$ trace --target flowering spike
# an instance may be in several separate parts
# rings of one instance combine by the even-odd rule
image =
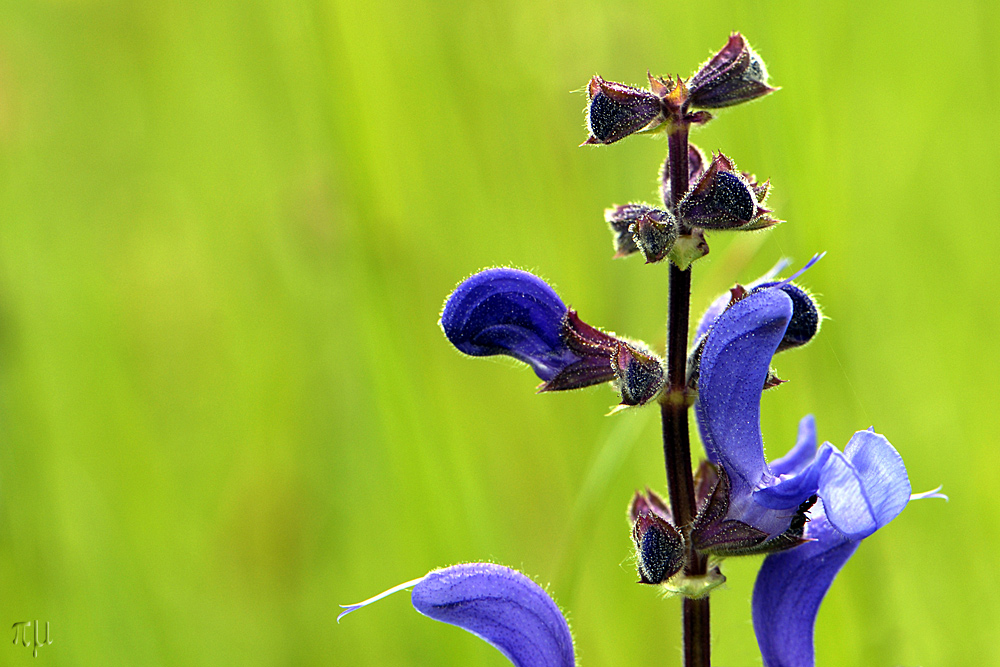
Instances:
[[[595,75],[588,84],[588,97],[587,124],[590,135],[584,144],[611,144],[637,132],[651,130],[658,126],[665,120],[658,96],[650,91],[618,83],[606,81]]]
[[[767,84],[768,76],[764,62],[739,33],[733,33],[724,47],[699,69],[690,82],[690,103],[692,107],[707,109],[727,107],[752,100],[777,90]]]

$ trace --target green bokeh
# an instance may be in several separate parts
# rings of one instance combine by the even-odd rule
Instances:
[[[737,28],[763,53],[780,93],[723,114],[693,137],[707,151],[720,148],[776,186],[769,202],[788,223],[761,235],[711,237],[712,254],[695,268],[694,311],[735,280],[751,280],[782,256],[829,255],[804,278],[829,316],[816,343],[776,361],[788,384],[764,397],[764,430],[770,453],[783,453],[802,414],[815,412],[822,438],[842,447],[853,431],[874,424],[904,455],[916,491],[943,484],[952,502],[918,502],[862,546],[825,599],[816,631],[822,665],[983,665],[1000,663],[996,402],[1000,359],[996,275],[1000,245],[997,182],[1000,12],[994,2],[462,2],[141,2],[44,0],[0,4],[0,621],[49,620],[54,641],[38,659],[64,665],[504,665],[502,656],[466,633],[416,615],[403,593],[335,624],[338,608],[442,565],[488,559],[520,568],[545,584],[571,616],[581,665],[679,665],[678,604],[636,584],[623,509],[635,487],[664,485],[656,410],[605,418],[616,397],[606,388],[536,397],[533,374],[517,364],[465,359],[447,344],[435,323],[443,299],[460,279],[487,265],[530,268],[547,278],[588,321],[663,347],[666,267],[614,260],[601,212],[609,204],[653,197],[666,142],[640,136],[608,148],[582,149],[582,87],[591,75],[641,84],[646,72],[687,74]],[[748,609],[758,558],[727,562],[728,587],[712,597],[715,663],[759,666]],[[31,660],[31,651],[0,643],[0,664]]]

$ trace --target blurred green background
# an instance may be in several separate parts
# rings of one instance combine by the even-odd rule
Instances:
[[[764,397],[764,433],[772,457],[791,445],[799,417],[815,412],[822,438],[842,447],[855,430],[874,424],[904,455],[915,491],[943,484],[952,501],[918,502],[862,546],[826,598],[816,630],[822,665],[952,665],[1000,663],[996,401],[1000,354],[995,272],[1000,244],[997,174],[1000,12],[994,2],[529,2],[140,2],[44,0],[0,4],[0,621],[49,620],[54,643],[39,651],[39,663],[74,665],[504,665],[503,656],[466,633],[418,616],[403,593],[335,624],[339,608],[442,565],[487,559],[520,568],[547,585],[572,621],[581,665],[679,665],[679,604],[636,584],[624,511],[633,489],[664,484],[656,410],[604,417],[617,398],[607,387],[537,397],[534,374],[514,362],[465,359],[449,346],[435,323],[444,298],[459,280],[486,265],[515,265],[544,275],[587,321],[663,347],[666,267],[614,260],[602,213],[606,205],[653,198],[666,142],[639,136],[610,147],[583,149],[583,86],[592,74],[641,85],[647,72],[689,74],[735,30],[743,31],[766,60],[779,94],[727,112],[692,137],[705,150],[721,149],[776,186],[769,202],[788,223],[761,235],[711,236],[711,255],[695,267],[694,311],[736,280],[750,281],[784,255],[800,264],[818,250],[830,254],[804,278],[829,315],[818,341],[775,362],[788,384]],[[759,558],[727,562],[728,588],[713,596],[714,657],[719,665],[759,665],[748,605]],[[0,664],[22,664],[32,652],[0,642]]]

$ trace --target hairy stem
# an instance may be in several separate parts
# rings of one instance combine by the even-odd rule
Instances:
[[[691,269],[682,271],[671,262],[669,277],[669,291],[667,349],[668,387],[661,400],[663,442],[670,504],[676,525],[687,535],[697,511],[691,462],[686,375],[690,307]],[[696,599],[684,598],[682,603],[684,659],[684,667],[710,667],[710,617],[709,598]],[[688,188],[688,127],[684,122],[677,124],[669,136],[669,170],[674,208]],[[707,559],[695,553],[688,540],[688,556],[685,574],[693,576],[704,575],[707,570]]]

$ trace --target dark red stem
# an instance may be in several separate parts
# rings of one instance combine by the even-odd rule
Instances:
[[[681,270],[671,262],[669,277],[669,291],[667,349],[668,386],[661,399],[662,428],[669,497],[675,524],[687,535],[697,511],[691,461],[688,410],[690,406],[686,386],[688,338],[690,313],[691,269]],[[709,598],[696,599],[684,598],[682,603],[684,659],[684,667],[710,667],[710,617]],[[674,207],[688,189],[688,125],[680,121],[669,135],[669,169]],[[693,577],[707,573],[707,558],[695,553],[688,540],[688,558],[684,573]],[[689,230],[681,229],[681,235]]]

